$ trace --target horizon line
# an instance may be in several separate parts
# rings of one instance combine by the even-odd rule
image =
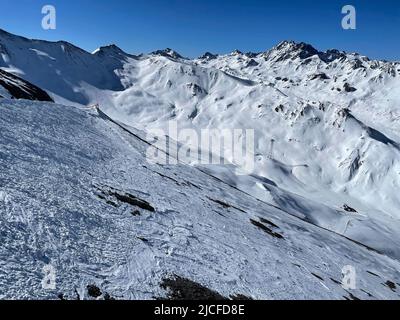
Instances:
[[[181,58],[191,60],[199,59],[202,56],[194,57],[187,57],[186,55],[182,55],[177,51],[168,47],[164,49],[156,49],[150,52],[142,52],[138,54],[128,52],[115,43],[111,42],[108,44],[101,45],[92,51],[86,49],[74,44],[73,42],[64,40],[50,40],[34,38],[30,38],[26,36],[18,34],[8,31],[1,27],[0,28],[0,33],[5,33],[12,36],[24,39],[30,41],[37,41],[51,43],[65,43],[70,45],[87,53],[92,55],[101,48],[105,48],[115,46],[126,54],[135,56],[139,57],[145,55],[149,55],[154,53],[158,51],[164,51],[171,50],[181,56]],[[203,55],[209,53],[219,56],[226,56],[231,54],[235,52],[239,52],[245,55],[248,54],[254,54],[258,55],[269,51],[273,49],[286,42],[288,43],[301,44],[309,45],[320,53],[326,53],[329,51],[337,50],[339,52],[347,55],[348,54],[358,55],[362,57],[366,57],[372,61],[376,61],[392,63],[400,63],[400,60],[376,59],[363,54],[358,52],[351,52],[344,50],[340,50],[336,48],[333,48],[322,51],[318,49],[310,43],[303,41],[287,40],[287,39],[279,42],[275,45],[270,48],[263,51],[255,52],[249,51],[245,52],[239,49],[235,49],[230,52],[224,53],[214,53],[207,50],[203,51]]]

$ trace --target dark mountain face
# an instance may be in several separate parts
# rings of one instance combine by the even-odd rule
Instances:
[[[272,59],[278,62],[286,60],[294,60],[298,58],[305,60],[317,55],[320,59],[326,63],[329,63],[337,60],[341,60],[343,61],[347,59],[346,53],[335,49],[324,52],[316,49],[311,45],[303,42],[299,43],[292,41],[283,41],[271,50],[266,52],[264,56],[267,60]]]
[[[0,85],[10,94],[12,98],[17,99],[24,99],[29,100],[44,101],[53,102],[53,100],[45,91],[34,85],[14,75],[4,71],[0,69]]]
[[[206,53],[198,58],[201,60],[215,60],[218,56],[218,55],[208,52],[206,52]]]
[[[166,50],[158,50],[151,53],[154,55],[158,55],[163,56],[168,58],[179,59],[184,59],[184,57],[177,52],[169,48],[164,49]]]
[[[267,53],[266,58],[274,57],[277,62],[282,61],[289,59],[293,60],[299,57],[302,59],[306,59],[315,55],[319,55],[319,51],[310,45],[305,43],[298,43],[291,41],[283,41],[274,48]]]

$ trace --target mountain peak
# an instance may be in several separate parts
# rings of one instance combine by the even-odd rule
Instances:
[[[270,50],[265,53],[264,56],[266,59],[275,61],[277,62],[287,60],[294,60],[298,58],[303,60],[311,57],[316,56],[321,60],[327,63],[331,62],[338,59],[342,59],[347,57],[346,52],[340,51],[336,49],[326,50],[328,51],[324,52],[318,50],[308,43],[285,40],[281,42]]]
[[[304,42],[299,42],[299,43],[292,41],[287,41],[287,40],[280,43],[275,47],[272,50],[278,51],[285,55],[289,55],[292,57],[299,57],[303,59],[306,58],[310,57],[314,55],[318,55],[319,53],[320,52],[311,45]]]
[[[205,53],[197,59],[204,60],[215,60],[218,56],[217,54],[209,53],[211,52],[207,52]]]
[[[241,50],[236,49],[230,54],[233,55],[241,55],[244,53],[240,51]]]
[[[111,45],[102,46],[94,51],[93,54],[100,54],[109,53],[126,54],[123,50],[116,45],[114,44],[109,44]]]
[[[178,52],[170,48],[167,48],[163,50],[158,50],[151,53],[151,54],[156,55],[158,55],[175,59],[184,59]]]
[[[129,54],[122,50],[121,48],[114,44],[109,45],[103,46],[95,50],[92,54],[93,55],[107,61],[112,61],[115,63],[114,67],[121,67],[121,62],[126,61],[128,57],[129,58],[137,59],[137,56]]]

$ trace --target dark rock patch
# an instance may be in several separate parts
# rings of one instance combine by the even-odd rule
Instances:
[[[278,228],[279,230],[279,227],[277,225],[270,221],[264,218],[260,218],[262,217],[259,218],[262,223],[267,224],[274,228]]]
[[[188,119],[194,120],[198,115],[199,111],[197,108],[195,108],[192,113],[188,116]]]
[[[347,212],[353,213],[357,213],[358,211],[355,209],[351,207],[346,204],[343,206],[343,209]]]
[[[260,64],[253,59],[251,59],[246,65],[246,67],[255,67],[259,65]]]
[[[247,296],[240,294],[236,294],[238,295],[230,295],[230,299],[234,300],[235,301],[248,301],[253,300],[253,299]]]
[[[172,277],[174,278],[164,279],[160,285],[162,289],[166,290],[168,292],[167,296],[167,300],[196,300],[217,301],[221,301],[228,300],[227,298],[214,291],[209,289],[202,285],[188,279],[177,276]],[[163,300],[162,298],[158,300]]]
[[[314,277],[322,281],[324,281],[324,279],[320,276],[314,273],[311,273]]]
[[[318,80],[316,79],[323,80],[328,80],[331,78],[324,73],[317,73],[319,74],[315,74],[310,77],[310,80]]]
[[[353,87],[352,87],[347,83],[345,83],[344,86],[344,90],[349,93],[357,91],[357,89]]]
[[[183,185],[185,185],[193,187],[199,190],[202,190],[202,188],[196,185],[189,181],[185,181]]]
[[[157,55],[169,58],[178,59],[183,59],[183,57],[177,52],[169,48],[167,48],[163,50],[159,50],[152,52],[153,55]]]
[[[87,288],[87,292],[89,296],[93,298],[97,298],[103,295],[102,294],[102,293],[100,289],[95,285],[88,285]]]
[[[220,216],[221,216],[225,218],[226,218],[226,216],[219,212],[215,210],[212,211],[214,212]]]
[[[384,285],[391,289],[393,292],[396,292],[397,287],[395,283],[391,281],[388,280]]]
[[[130,213],[134,216],[140,216],[141,214],[139,210],[135,210]]]
[[[190,83],[186,85],[189,90],[191,90],[193,96],[196,96],[200,94],[202,95],[206,95],[208,94],[207,90],[206,90],[198,85],[194,83]]]
[[[102,200],[106,200],[106,197],[100,194],[96,194],[97,197]]]
[[[74,291],[76,298],[75,296],[75,300],[81,300],[80,294],[78,292],[76,288]]]
[[[375,273],[371,272],[372,271],[368,271],[366,272],[376,277],[380,278],[380,276]]]
[[[54,102],[52,98],[45,91],[34,85],[14,75],[4,71],[0,69],[0,86],[4,87],[10,94],[13,98],[18,99],[24,99],[38,101],[50,102]]]
[[[284,239],[284,237],[280,234],[275,232],[260,222],[256,221],[257,220],[250,219],[250,221],[253,225],[257,227],[263,231],[267,234],[278,239]]]
[[[107,199],[106,203],[114,207],[118,208],[119,207],[115,202],[108,200]]]
[[[112,297],[109,293],[105,293],[104,296],[104,300],[114,300],[116,299]]]
[[[374,296],[365,290],[361,289],[361,291],[365,293],[367,295],[369,296],[367,297],[373,298]]]
[[[114,192],[109,194],[115,196],[115,198],[121,202],[126,203],[130,205],[139,207],[140,208],[151,212],[155,212],[155,211],[154,207],[150,205],[147,201],[140,199],[128,193],[124,194]]]
[[[180,185],[180,183],[175,179],[161,173],[154,171],[155,173],[163,178],[167,179],[174,182],[175,184]]]
[[[150,203],[131,194],[126,192],[118,191],[110,187],[109,186],[109,190],[104,190],[95,186],[101,194],[96,194],[101,200],[105,200],[107,204],[111,205],[115,207],[119,207],[119,205],[113,200],[130,205],[130,206],[137,207],[146,211],[155,212],[155,209]]]
[[[141,240],[142,242],[147,243],[149,242],[149,240],[143,237],[138,236],[137,239]]]
[[[349,293],[349,296],[350,300],[357,301],[361,300],[361,299],[355,296],[351,293]]]
[[[199,57],[199,59],[204,60],[209,60],[207,61],[214,60],[218,57],[218,55],[210,53],[211,52],[206,52],[205,54]]]
[[[223,201],[210,198],[209,196],[208,198],[209,200],[221,206],[226,209],[232,208],[241,212],[245,213],[245,211],[244,210],[227,203]]]

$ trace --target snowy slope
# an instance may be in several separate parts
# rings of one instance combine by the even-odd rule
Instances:
[[[190,166],[162,166],[149,164],[145,156],[148,144],[137,138],[140,132],[113,122],[103,114],[59,105],[2,99],[0,103],[0,210],[0,298],[26,298],[75,299],[98,295],[96,289],[101,291],[100,298],[151,299],[169,294],[159,285],[174,275],[192,280],[226,297],[239,294],[258,299],[399,299],[400,263],[341,236],[299,219],[281,209],[261,201]],[[341,269],[348,264],[357,270],[357,290],[347,291],[341,287]],[[43,266],[51,264],[56,269],[56,290],[42,290]]]
[[[18,74],[51,93],[58,103],[79,105],[99,102],[102,108],[114,119],[138,129],[167,128],[170,120],[177,120],[180,128],[254,129],[256,136],[256,166],[253,175],[243,177],[235,175],[234,167],[208,167],[203,169],[247,192],[284,210],[297,217],[360,242],[393,257],[400,258],[400,199],[398,195],[400,184],[400,86],[399,63],[370,60],[362,55],[331,50],[322,53],[308,44],[285,41],[263,53],[244,53],[237,51],[227,55],[206,54],[198,59],[191,60],[170,49],[162,50],[139,56],[130,55],[115,46],[102,47],[91,54],[64,42],[54,43],[18,37],[5,32],[0,32],[0,67]]]
[[[62,41],[58,42],[49,42],[37,40],[31,40],[10,34],[4,31],[0,30],[0,68],[6,71],[13,73],[38,86],[56,95],[68,100],[84,104],[88,102],[82,86],[93,86],[99,89],[103,89],[118,90],[123,88],[119,78],[114,72],[115,63],[112,59],[106,61],[111,65],[104,64],[102,59],[70,44]]]
[[[335,85],[342,89],[331,91],[331,84],[325,84],[321,79],[309,80],[317,73],[312,67],[309,75],[303,70],[299,71],[302,84],[286,82],[285,77],[292,75],[295,62],[283,60],[275,68],[281,77],[274,75],[274,83],[240,72],[230,72],[220,65],[210,65],[214,60],[205,64],[157,55],[151,55],[125,65],[123,73],[133,82],[124,92],[113,94],[112,98],[100,101],[112,117],[140,128],[161,128],[166,129],[170,120],[178,121],[180,128],[193,127],[199,130],[203,128],[255,129],[256,135],[256,147],[257,163],[254,175],[262,179],[251,179],[241,183],[239,178],[232,178],[242,190],[258,194],[260,199],[270,200],[277,205],[321,226],[338,232],[400,258],[399,214],[400,201],[397,192],[400,185],[398,120],[391,119],[388,115],[398,113],[396,95],[381,107],[371,110],[371,90],[377,96],[376,105],[381,106],[383,98],[377,86],[369,81],[367,86],[354,80],[349,88],[357,83],[357,92],[346,92],[344,79]],[[234,69],[235,63],[230,59],[238,59],[242,65],[248,64],[238,58],[239,52],[231,56],[218,58]],[[384,87],[389,84],[395,88],[399,78],[389,76],[380,86]],[[264,177],[279,187],[279,192],[265,186]],[[377,71],[371,71],[371,77],[386,73],[385,65]],[[353,61],[349,57],[339,69],[351,68]],[[272,68],[267,65],[262,69],[266,78]],[[343,209],[349,206],[357,210],[356,215]],[[327,94],[315,97],[314,92],[322,92],[324,85]],[[360,107],[370,113],[370,118],[360,111]],[[297,57],[296,64],[302,64],[301,60]],[[272,139],[275,143],[271,152]],[[318,64],[327,64],[321,60]]]

